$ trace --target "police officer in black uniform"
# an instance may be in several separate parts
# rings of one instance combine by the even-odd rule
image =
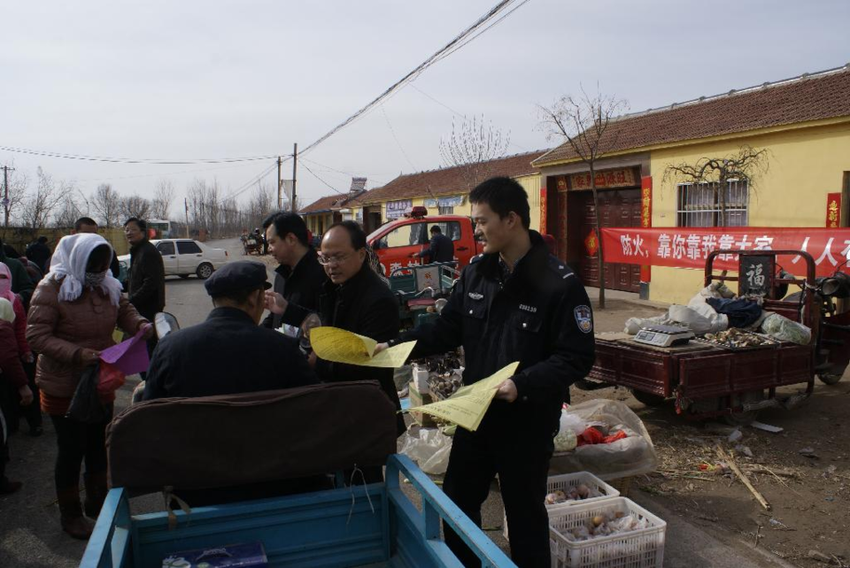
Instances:
[[[476,433],[457,428],[443,487],[445,492],[479,527],[481,522],[481,506],[488,495],[491,482],[498,473],[509,526],[512,559],[521,567],[550,567],[547,512],[544,504],[550,457],[563,403],[569,400],[569,386],[587,375],[594,361],[593,313],[582,283],[564,263],[549,254],[545,243],[538,232],[529,230],[529,208],[526,191],[511,178],[499,177],[484,181],[469,194],[477,236],[484,241],[484,252],[465,268],[437,322],[403,335],[397,341],[418,340],[413,358],[449,351],[462,345],[465,353],[464,384],[472,384],[519,360],[518,372],[499,387],[495,398]],[[480,566],[478,559],[451,529],[444,525],[445,541],[466,566]]]

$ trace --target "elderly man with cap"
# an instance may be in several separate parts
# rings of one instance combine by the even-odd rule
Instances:
[[[295,340],[258,325],[264,310],[264,293],[270,286],[264,264],[252,261],[237,261],[225,265],[205,281],[205,287],[213,302],[214,308],[203,323],[169,334],[156,347],[149,367],[144,394],[144,400],[169,397],[193,397],[234,394],[299,387],[317,382]]]

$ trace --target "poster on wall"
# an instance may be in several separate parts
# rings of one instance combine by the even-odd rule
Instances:
[[[652,176],[645,176],[641,178],[641,227],[648,228],[652,226]],[[640,278],[641,282],[651,282],[651,265],[641,265],[640,274]]]
[[[386,203],[386,218],[389,220],[394,220],[402,217],[407,210],[412,208],[412,200],[399,200],[395,201],[390,201]]]
[[[540,219],[539,226],[541,234],[547,234],[547,189],[545,186],[540,188]]]
[[[464,197],[462,196],[454,196],[450,197],[440,197],[436,199],[424,199],[424,206],[431,209],[440,208],[457,207],[463,205]]]
[[[676,227],[654,228],[629,227],[625,228],[602,228],[603,253],[605,262],[686,268],[703,270],[708,253],[718,250],[724,252],[714,259],[715,269],[737,270],[740,257],[737,252],[759,250],[787,250],[802,251],[811,255],[816,264],[816,276],[829,276],[841,265],[843,271],[850,272],[846,262],[850,256],[850,229],[833,229],[804,227],[790,228],[751,227],[701,228]],[[778,263],[787,271],[797,275],[805,275],[807,264],[801,255],[781,256]]]

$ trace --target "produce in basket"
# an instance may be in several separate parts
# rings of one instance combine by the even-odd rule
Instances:
[[[591,498],[599,497],[603,495],[597,488],[589,486],[585,484],[581,484],[576,487],[570,488],[567,492],[558,490],[546,495],[546,504],[549,505],[564,503],[570,501],[578,501]]]
[[[567,540],[575,542],[585,541],[596,538],[626,533],[648,528],[650,525],[648,520],[634,515],[629,515],[618,511],[612,516],[604,513],[587,520],[584,524],[562,533]]]

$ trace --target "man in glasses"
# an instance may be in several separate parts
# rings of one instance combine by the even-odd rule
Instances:
[[[323,325],[336,327],[372,338],[379,342],[385,342],[397,337],[400,324],[397,300],[388,287],[372,269],[369,263],[365,232],[355,221],[345,221],[334,225],[324,234],[318,259],[324,268],[329,280],[323,284],[319,313]],[[393,378],[393,370],[354,366],[330,362],[318,359],[315,368],[320,380],[326,382],[360,380],[377,380],[396,408],[401,409]],[[380,467],[374,471],[366,471],[366,482],[382,481]],[[399,435],[405,431],[403,419],[399,413],[398,418]]]

